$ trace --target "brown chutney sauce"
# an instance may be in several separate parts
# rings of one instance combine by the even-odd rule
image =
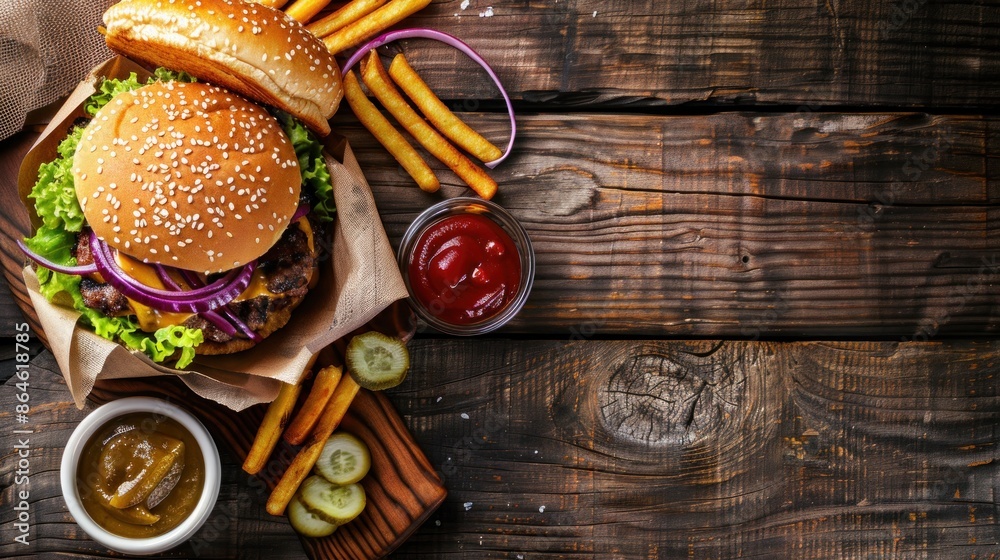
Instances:
[[[148,538],[164,534],[178,525],[192,513],[204,489],[205,465],[201,449],[193,435],[175,420],[148,412],[137,412],[116,417],[100,428],[86,443],[77,468],[77,485],[82,504],[94,522],[113,534],[131,538]]]

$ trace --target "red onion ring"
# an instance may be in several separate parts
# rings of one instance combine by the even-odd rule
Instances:
[[[237,334],[235,327],[214,311],[208,311],[198,314],[203,318],[231,337]],[[154,267],[158,276],[165,286],[175,291],[183,291],[184,289],[171,278],[166,267],[157,263]]]
[[[103,273],[105,268],[109,268],[118,281],[127,284],[131,287],[157,297],[169,300],[187,300],[211,295],[217,292],[233,281],[242,272],[242,268],[229,271],[226,275],[207,286],[182,292],[153,288],[142,283],[128,275],[119,267],[109,246],[92,233],[91,238],[91,251],[94,256],[99,271]]]
[[[96,273],[97,269],[96,264],[92,263],[88,265],[59,265],[39,255],[30,249],[21,239],[17,239],[16,243],[20,250],[31,260],[39,265],[59,273],[78,276]]]
[[[207,286],[183,292],[175,292],[151,288],[130,277],[117,265],[109,247],[92,232],[90,242],[91,252],[98,270],[106,281],[127,297],[145,305],[166,311],[200,313],[218,308],[231,301],[247,288],[257,261],[251,262],[241,269],[232,271],[223,278]]]
[[[224,305],[218,308],[218,314],[214,311],[207,312],[202,315],[230,336],[235,336],[239,332],[251,340],[258,343],[264,339],[252,329],[234,312]],[[198,276],[191,271],[178,269],[185,280],[192,288],[200,288],[205,285]],[[308,204],[302,204],[296,210],[290,223],[294,223],[305,216],[312,210]],[[227,327],[223,328],[211,318],[210,314]],[[163,269],[167,280],[173,282]],[[159,273],[161,265],[157,265]]]
[[[226,306],[221,306],[218,310],[235,328],[233,333],[227,333],[231,336],[235,335],[237,329],[248,338],[258,343],[264,339],[254,331],[232,311]],[[198,287],[203,284],[200,279],[193,272],[181,270],[181,274],[191,287]]]
[[[384,33],[360,47],[345,63],[342,73],[346,74],[354,65],[370,51],[388,43],[405,38],[422,38],[440,41],[464,53],[483,68],[497,86],[505,101],[510,120],[511,130],[510,138],[507,147],[499,159],[483,164],[488,168],[493,169],[505,160],[510,153],[513,146],[516,133],[516,124],[514,111],[510,97],[502,85],[497,75],[487,62],[467,44],[456,37],[443,32],[427,28],[408,28]]]

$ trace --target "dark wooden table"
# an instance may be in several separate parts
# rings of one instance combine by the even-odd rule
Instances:
[[[413,373],[389,396],[450,490],[448,500],[395,555],[399,558],[623,558],[996,559],[1000,553],[1000,100],[1000,5],[995,2],[721,2],[683,1],[495,3],[475,2],[438,1],[406,23],[451,31],[490,60],[517,103],[519,133],[513,157],[492,173],[501,185],[497,200],[525,223],[536,247],[538,270],[532,298],[518,318],[498,334],[462,340],[422,331],[412,343]],[[35,554],[111,556],[77,529],[59,496],[57,467],[62,445],[83,413],[73,407],[51,355],[35,345],[31,365],[31,546],[14,544],[14,379],[1,391],[0,556]],[[294,558],[302,549],[284,520],[266,516],[263,497],[228,455],[219,506],[196,546],[170,554],[226,558]],[[349,138],[374,192],[393,244],[418,212],[438,199],[468,193],[445,169],[441,195],[422,194],[344,109],[334,123]],[[451,51],[415,39],[402,46],[431,84],[475,126],[502,143],[507,120],[488,81]],[[2,192],[12,189],[14,170],[33,133],[28,131],[2,143]],[[12,337],[21,317],[11,298],[24,298],[18,290],[0,300],[0,336]],[[13,374],[14,340],[0,342],[5,377]],[[2,228],[23,224],[19,211],[5,207]]]

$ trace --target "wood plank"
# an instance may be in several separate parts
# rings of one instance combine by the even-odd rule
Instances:
[[[0,289],[0,336],[9,337],[16,335],[14,325],[21,321],[28,321],[33,332],[38,333],[41,329],[33,313],[22,314],[20,310],[31,308],[31,303],[19,271],[24,258],[14,241],[14,236],[29,231],[30,226],[27,214],[18,198],[17,179],[22,159],[38,136],[38,132],[24,131],[0,142],[0,210],[0,231],[6,232],[0,235],[0,262],[4,263]]]
[[[493,174],[500,184],[498,200],[528,226],[539,265],[531,299],[507,332],[650,334],[673,336],[746,337],[885,336],[924,339],[939,335],[995,333],[1000,325],[1000,300],[997,293],[1000,178],[997,165],[998,123],[994,117],[934,116],[919,114],[838,114],[805,112],[786,114],[727,114],[687,117],[594,114],[521,116],[516,154]],[[348,136],[374,190],[387,231],[396,244],[415,214],[439,198],[416,192],[408,178],[366,132],[346,117],[338,120],[339,130]],[[452,175],[441,173],[445,197],[469,193]],[[492,132],[503,127],[502,118],[488,117],[480,127]]]
[[[21,312],[14,299],[11,291],[4,277],[0,274],[0,318],[5,318],[0,320],[0,338],[8,337],[12,337],[16,335],[16,326],[21,316]],[[9,317],[11,320],[4,320]]]
[[[4,203],[0,212],[0,228],[4,231],[21,231],[27,227],[27,216],[19,210],[20,203],[10,207],[10,195],[17,196],[16,181],[21,160],[38,134],[30,132],[23,132],[0,142],[0,185],[5,193],[0,196]],[[28,303],[27,297],[21,286],[23,280],[16,278],[11,286],[5,274],[0,279],[0,337],[13,337],[16,333],[14,324],[25,319],[19,309],[16,298],[22,298],[21,305]],[[17,258],[15,252],[19,253],[5,235],[0,235],[0,259]]]
[[[398,552],[400,558],[510,558],[514,557],[747,559],[787,557],[791,550],[797,558],[992,558],[1000,544],[995,495],[1000,476],[996,454],[1000,416],[1000,344],[969,342],[895,343],[788,343],[693,341],[586,341],[416,340],[412,343],[413,369],[408,381],[390,394],[431,460],[445,476],[450,496],[433,519]]]
[[[989,558],[1000,544],[994,494],[1000,481],[996,426],[1000,419],[1000,343],[965,341],[914,343],[871,342],[785,343],[772,342],[449,339],[417,339],[411,342],[412,375],[389,396],[449,489],[449,499],[393,557],[492,558],[544,555],[587,558],[646,557],[717,559],[780,557],[795,549],[802,559],[863,558],[877,549],[894,558]],[[31,546],[0,542],[0,554],[112,556],[85,537],[71,520],[60,497],[57,467],[66,438],[84,414],[68,403],[68,392],[49,353],[36,357],[31,372],[31,462]],[[283,519],[266,515],[261,484],[240,472],[238,457],[223,449],[224,483],[215,515],[191,543],[162,556],[222,558],[302,558],[300,544]],[[12,426],[13,379],[0,389],[0,419]],[[0,495],[9,504],[17,487],[8,470]],[[12,528],[14,510],[2,508],[0,524]],[[15,434],[0,432],[0,444],[11,450]]]
[[[924,340],[941,335],[977,335],[1000,330],[1000,295],[994,287],[1000,270],[1000,182],[998,157],[1000,122],[996,117],[907,114],[839,114],[806,112],[781,114],[725,114],[684,117],[641,115],[521,115],[516,153],[492,174],[501,185],[497,201],[511,209],[527,226],[535,244],[539,267],[531,299],[506,332],[550,333],[562,336],[605,334],[728,337],[818,337],[873,336]],[[381,147],[349,115],[342,113],[334,123],[348,137],[372,187],[386,228],[395,245],[417,213],[442,197],[469,194],[450,171],[442,170],[442,195],[422,194]],[[471,122],[491,135],[506,133],[502,116],[477,113]],[[20,278],[12,243],[2,241],[8,281]],[[13,232],[26,223],[19,209],[8,214],[4,232]],[[0,193],[6,208],[16,207],[8,185]],[[24,289],[14,285],[20,303]]]
[[[860,0],[805,3],[791,1],[709,0],[606,2],[598,0],[572,0],[563,2],[470,3],[463,9],[458,1],[437,2],[407,20],[404,26],[423,26],[450,32],[466,41],[489,61],[517,100],[569,108],[730,104],[734,105],[769,104],[816,106],[835,105],[873,105],[885,107],[938,107],[997,106],[996,90],[1000,87],[1000,5],[990,2],[867,2]],[[487,79],[469,80],[473,66],[463,66],[462,55],[425,41],[406,42],[408,55],[444,98],[459,100],[498,99]],[[493,17],[483,17],[489,4]]]

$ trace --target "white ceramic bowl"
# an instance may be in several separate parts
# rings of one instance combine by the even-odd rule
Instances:
[[[192,537],[210,516],[218,496],[221,478],[221,463],[217,447],[204,425],[190,413],[164,400],[147,397],[128,397],[102,405],[87,416],[72,433],[63,452],[60,474],[62,492],[70,513],[83,530],[94,540],[115,551],[135,555],[145,555],[159,553],[179,545]],[[177,421],[193,435],[199,446],[205,462],[205,479],[201,496],[190,516],[173,529],[159,536],[147,538],[128,538],[116,535],[102,528],[89,516],[81,502],[77,485],[76,472],[84,447],[94,433],[111,420],[122,415],[143,412],[165,416]]]

